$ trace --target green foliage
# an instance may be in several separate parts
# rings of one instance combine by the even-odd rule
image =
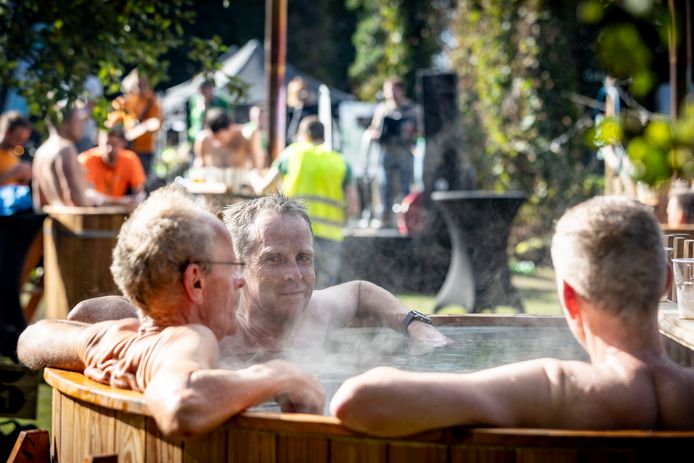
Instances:
[[[215,73],[219,71],[222,67],[222,63],[219,58],[227,51],[228,47],[223,44],[221,38],[216,35],[209,39],[204,39],[197,37],[192,37],[190,43],[189,59],[194,62],[198,63],[205,80],[213,82],[214,86],[218,88],[215,78]],[[244,100],[250,87],[250,84],[236,76],[225,74],[227,82],[223,88],[233,106]]]
[[[105,86],[107,94],[116,92],[123,71],[136,66],[149,76],[153,83],[165,77],[168,63],[159,59],[165,51],[179,44],[184,25],[191,20],[190,0],[122,0],[118,1],[96,0],[66,0],[58,2],[39,0],[25,0],[14,2],[0,1],[0,55],[3,61],[0,66],[0,81],[4,88],[16,88],[28,101],[30,113],[42,117],[54,115],[56,102],[65,99],[74,100],[82,96],[84,79],[90,74],[97,75]]]
[[[570,204],[595,193],[599,184],[588,163],[589,153],[578,136],[570,136],[582,122],[583,112],[564,97],[564,92],[578,90],[580,65],[573,50],[586,43],[577,24],[575,7],[533,0],[458,1],[453,22],[456,39],[448,54],[461,78],[460,100],[467,153],[476,166],[480,188],[501,191],[519,189],[529,194],[528,206],[520,218],[530,233],[549,231],[551,221]]]
[[[414,0],[349,0],[348,6],[357,12],[360,19],[353,37],[356,54],[354,61],[349,70],[349,75],[355,85],[355,91],[359,97],[365,100],[371,100],[381,88],[382,84],[388,77],[398,76],[404,79],[409,95],[413,94],[417,69],[432,67],[432,57],[441,50],[440,36],[447,24],[447,2],[440,0],[425,2]]]

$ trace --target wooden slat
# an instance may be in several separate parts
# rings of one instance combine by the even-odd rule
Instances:
[[[153,418],[148,417],[146,420],[145,451],[145,461],[151,463],[183,463],[183,451],[184,445],[182,440],[166,437],[162,434]]]
[[[407,463],[427,462],[430,463],[446,463],[448,460],[448,450],[446,446],[441,445],[393,442],[388,445],[388,457],[390,462]]]
[[[286,435],[280,434],[277,438],[277,463],[326,463],[330,461],[329,456],[329,447],[327,438],[310,435]]]
[[[517,463],[578,463],[578,453],[576,450],[562,449],[519,449],[516,451]]]
[[[59,428],[60,430],[60,447],[59,462],[71,462],[81,460],[81,457],[73,453],[73,437],[75,436],[74,415],[74,403],[72,399],[64,395],[61,401],[60,420]]]
[[[118,446],[116,441],[115,432],[116,424],[115,411],[110,410],[83,403],[82,408],[87,411],[86,419],[88,420],[89,446],[89,453],[92,455],[110,454],[118,451]]]
[[[61,455],[61,448],[62,448],[60,439],[61,427],[61,404],[63,395],[56,389],[52,389],[51,416],[51,454],[55,456]]]
[[[205,435],[191,439],[187,439],[184,445],[183,462],[220,462],[226,460],[227,450],[227,432],[223,429],[218,429]]]
[[[450,463],[516,463],[516,454],[515,449],[506,447],[480,446],[452,446],[450,450]]]
[[[230,462],[259,463],[275,463],[277,460],[277,438],[276,434],[260,431],[253,431],[231,428],[227,428],[228,454],[226,461]]]
[[[335,463],[377,463],[386,461],[387,449],[387,444],[381,441],[369,439],[357,439],[335,438],[330,440],[330,462]]]
[[[145,462],[145,422],[146,418],[143,416],[119,412],[116,415],[115,441],[120,444],[118,450],[119,458],[119,462]]]

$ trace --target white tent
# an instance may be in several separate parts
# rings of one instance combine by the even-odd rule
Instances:
[[[253,39],[237,50],[231,50],[221,57],[222,66],[220,70],[215,73],[215,82],[218,88],[223,88],[229,80],[228,76],[235,76],[250,85],[242,104],[260,104],[265,102],[267,92],[264,66],[265,62],[263,45],[257,40]],[[191,79],[168,89],[161,98],[162,109],[165,114],[171,114],[183,111],[186,103],[197,91],[204,78],[202,74],[198,74]],[[307,83],[309,87],[317,95],[321,82],[299,71],[290,64],[286,64],[285,84],[296,76],[302,77]],[[329,87],[333,103],[346,100],[356,100],[353,95],[335,88]]]

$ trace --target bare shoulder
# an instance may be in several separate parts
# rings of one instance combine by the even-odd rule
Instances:
[[[172,359],[179,358],[193,359],[206,364],[211,363],[216,365],[218,361],[220,350],[219,342],[214,334],[208,327],[197,324],[190,324],[181,326],[167,327],[162,332],[162,336],[165,336],[165,348],[167,352],[167,356]]]

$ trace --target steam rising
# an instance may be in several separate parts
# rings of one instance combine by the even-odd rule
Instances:
[[[326,391],[326,404],[345,379],[380,365],[387,365],[413,371],[454,372],[469,372],[515,362],[537,358],[552,357],[567,360],[588,360],[587,356],[566,328],[548,327],[442,327],[441,331],[456,342],[451,346],[432,350],[427,348],[425,353],[414,354],[423,348],[391,330],[370,328],[343,328],[333,331],[324,346],[313,348],[290,349],[277,356],[297,364],[305,371],[319,378]],[[242,360],[231,357],[222,358],[222,368],[240,368],[259,361],[267,360],[266,356],[256,356]],[[279,411],[279,407],[274,403],[265,403],[250,410]]]

